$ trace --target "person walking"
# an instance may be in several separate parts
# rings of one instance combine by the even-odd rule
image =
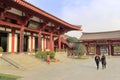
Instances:
[[[101,58],[102,68],[102,69],[106,68],[106,56],[103,54]]]
[[[100,58],[98,54],[95,55],[95,60],[97,68],[98,71],[99,67]]]

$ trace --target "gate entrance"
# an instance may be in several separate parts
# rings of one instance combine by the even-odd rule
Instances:
[[[7,52],[7,38],[8,34],[6,33],[1,33],[0,31],[0,45],[3,49],[3,52]]]
[[[103,54],[108,55],[108,47],[106,46],[101,46],[100,49],[100,53]]]

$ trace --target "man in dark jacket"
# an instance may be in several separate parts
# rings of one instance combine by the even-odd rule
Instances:
[[[96,54],[95,59],[96,64],[97,68],[97,71],[99,69],[99,65],[100,59],[99,55]]]
[[[101,58],[102,68],[102,69],[106,68],[106,58],[104,54],[103,54]]]

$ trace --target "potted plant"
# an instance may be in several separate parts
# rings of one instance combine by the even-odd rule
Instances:
[[[2,55],[3,49],[0,45],[0,58]]]
[[[47,56],[46,54],[46,60],[48,64],[51,62],[50,55],[50,53],[48,52],[46,52]]]

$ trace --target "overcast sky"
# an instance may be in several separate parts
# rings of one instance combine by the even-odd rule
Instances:
[[[70,23],[71,24],[78,25],[82,25],[82,32],[94,32],[107,31],[120,30],[120,0],[25,0],[27,1],[43,10],[44,10],[49,13],[61,19]],[[80,38],[80,32],[69,32],[68,35]]]

